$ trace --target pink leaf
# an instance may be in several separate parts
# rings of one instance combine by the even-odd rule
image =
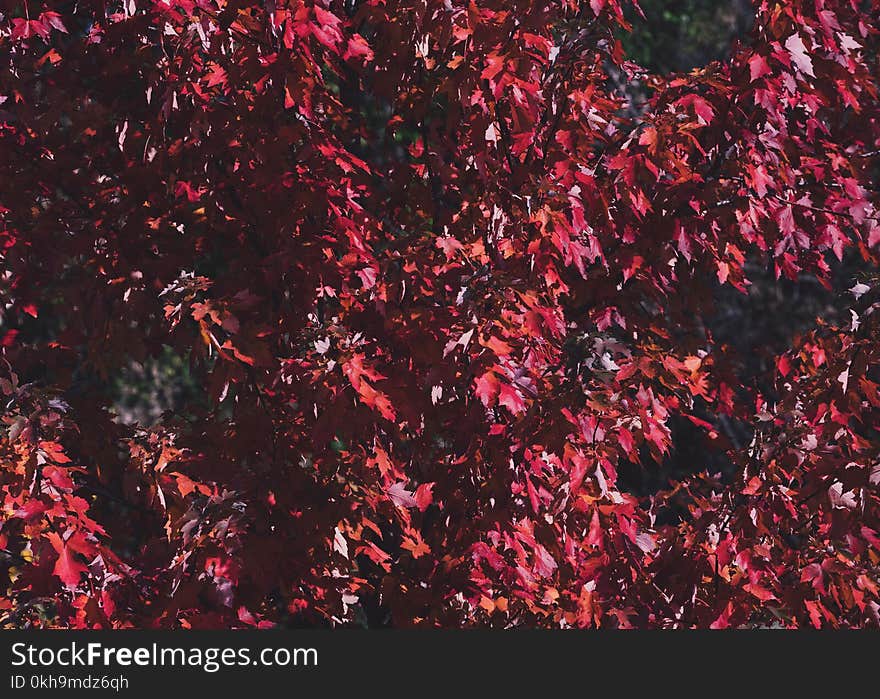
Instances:
[[[748,60],[750,71],[750,81],[753,82],[770,73],[771,71],[765,58],[759,54],[755,54]]]
[[[418,507],[418,502],[411,491],[405,490],[405,483],[400,481],[387,488],[386,493],[391,500],[399,507]]]
[[[785,41],[785,47],[788,51],[793,61],[800,71],[812,77],[815,77],[812,61],[802,40],[798,34],[794,34]]]

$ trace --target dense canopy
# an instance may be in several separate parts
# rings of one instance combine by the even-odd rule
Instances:
[[[726,58],[686,73],[654,74],[630,61],[621,40],[636,9],[617,0],[77,0],[1,0],[0,5],[0,383],[4,428],[0,434],[0,626],[211,627],[290,625],[603,627],[876,626],[880,621],[880,344],[878,279],[880,139],[879,0],[791,0],[755,3],[753,26]],[[765,362],[760,340],[744,352],[714,330],[722,293],[748,297],[760,276],[765,289],[808,278],[829,290],[845,312],[793,335]],[[122,419],[113,387],[131,365],[171,356],[188,383],[179,404],[150,422]]]

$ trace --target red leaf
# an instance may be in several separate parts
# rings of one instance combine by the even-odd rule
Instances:
[[[880,535],[869,527],[863,525],[860,530],[862,537],[869,542],[872,547],[880,553]]]
[[[633,436],[627,428],[623,427],[618,429],[618,442],[627,454],[632,454],[634,449],[634,441]]]
[[[431,553],[430,547],[425,543],[420,533],[416,530],[408,529],[402,540],[401,548],[410,551],[414,559],[417,559],[424,555]]]
[[[57,30],[63,33],[69,33],[62,21],[61,15],[56,12],[50,11],[46,11],[41,14],[40,18]]]
[[[730,624],[730,618],[734,610],[733,602],[728,602],[724,610],[710,625],[710,629],[716,630],[729,628]]]
[[[790,362],[787,356],[783,355],[777,359],[777,368],[779,372],[783,377],[787,377],[791,371],[791,367]]]
[[[69,492],[74,489],[74,484],[66,470],[52,465],[45,465],[42,470],[43,476],[57,488],[61,490]]]
[[[750,81],[753,82],[766,75],[772,73],[765,58],[758,54],[754,54],[748,61],[750,69]]]
[[[529,476],[526,474],[526,483],[528,496],[532,509],[535,514],[538,514],[540,509],[540,500],[532,482]]]
[[[216,64],[213,64],[210,71],[206,76],[207,80],[207,86],[210,87],[226,84],[228,80],[226,72],[222,67]]]
[[[535,557],[535,563],[534,567],[535,573],[542,577],[547,578],[551,576],[558,566],[554,558],[545,547],[540,544],[536,544],[534,549]]]
[[[500,391],[500,383],[498,378],[492,370],[474,379],[475,387],[475,392],[477,396],[487,408],[492,406]]]
[[[756,583],[747,583],[742,588],[763,602],[775,599],[775,595],[768,589]]]
[[[603,531],[601,525],[598,509],[594,509],[591,520],[589,531],[585,541],[589,545],[598,547],[601,549],[603,545]]]
[[[426,511],[428,507],[433,501],[433,488],[435,484],[433,482],[420,484],[416,489],[414,497],[416,505],[421,512]]]
[[[569,473],[570,487],[571,494],[577,494],[581,487],[588,468],[588,464],[587,460],[578,454],[574,454],[571,458],[572,466]]]
[[[60,551],[53,570],[53,574],[59,578],[69,590],[75,589],[79,582],[82,574],[87,572],[88,568],[84,565],[78,562],[69,548],[64,544]]]
[[[50,508],[43,502],[37,499],[30,499],[23,505],[14,512],[14,517],[23,519],[29,521],[37,518]]]
[[[405,489],[405,482],[398,482],[386,489],[386,493],[395,505],[406,508],[413,507],[418,507],[418,502],[413,496],[412,492]]]
[[[807,600],[804,603],[809,615],[811,624],[817,629],[821,628],[821,622],[822,616],[821,609],[821,605],[815,602]]]
[[[3,334],[2,339],[0,339],[0,346],[5,347],[11,347],[15,344],[15,340],[19,333],[19,330],[15,329],[10,329]]]
[[[64,454],[62,446],[56,442],[46,441],[39,442],[40,449],[44,452],[49,459],[58,464],[63,464],[70,463],[71,460]]]

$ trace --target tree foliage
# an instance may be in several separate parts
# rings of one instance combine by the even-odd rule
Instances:
[[[752,260],[782,283],[808,275],[831,289],[837,262],[850,254],[874,270],[880,238],[876,188],[880,148],[878,0],[794,0],[756,3],[754,27],[727,59],[684,74],[652,75],[628,59],[619,38],[630,11],[616,0],[274,0],[81,0],[77,2],[0,1],[0,205],[3,431],[0,457],[0,623],[13,626],[142,627],[317,625],[622,627],[869,626],[880,622],[878,291],[870,273],[845,293],[852,309],[840,327],[820,323],[776,358],[760,381],[743,378],[743,358],[712,333],[713,297],[721,287],[748,293]],[[184,404],[151,426],[130,425],[113,412],[112,385],[129,364],[169,354],[184,358],[193,388]],[[645,104],[635,104],[615,75],[646,86]],[[661,486],[640,493],[632,474],[653,478]]]

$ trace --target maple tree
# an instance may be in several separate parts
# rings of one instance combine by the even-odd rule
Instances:
[[[628,60],[619,38],[633,6],[613,0],[274,0],[144,0],[57,2],[3,0],[0,4],[0,204],[3,430],[0,450],[0,624],[68,627],[206,627],[316,625],[621,627],[876,626],[880,621],[880,388],[876,266],[880,231],[876,185],[880,160],[880,2],[850,0],[756,2],[754,27],[726,58],[685,74],[654,75]],[[850,320],[802,333],[758,381],[744,377],[740,360],[710,329],[713,289],[749,290],[748,261],[755,259],[780,280],[810,276],[851,301]],[[169,352],[185,359],[201,392],[151,426],[124,424],[113,412],[110,382],[128,363]],[[679,424],[699,446],[673,477],[666,472]],[[856,256],[868,272],[848,288],[833,288],[835,264]],[[629,484],[633,473],[653,473],[662,486],[645,494]],[[637,105],[613,74],[644,85],[646,103]],[[744,444],[731,439],[728,423],[749,434]]]

